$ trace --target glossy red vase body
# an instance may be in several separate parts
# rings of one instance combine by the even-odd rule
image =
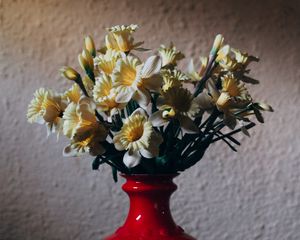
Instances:
[[[104,240],[196,240],[196,239],[186,234],[181,227],[177,226],[172,218],[169,206],[170,195],[178,188],[172,181],[176,175],[123,175],[127,180],[122,189],[128,194],[130,201],[130,207],[128,215],[124,225],[117,230],[114,234],[105,238]]]

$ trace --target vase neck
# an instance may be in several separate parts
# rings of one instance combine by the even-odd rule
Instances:
[[[147,230],[155,228],[163,232],[168,230],[177,228],[176,224],[175,224],[170,212],[169,202],[171,194],[178,188],[172,181],[176,175],[161,175],[157,176],[153,175],[125,175],[126,181],[122,188],[128,194],[130,201],[130,207],[127,219],[124,225],[128,228],[137,229],[142,229]]]

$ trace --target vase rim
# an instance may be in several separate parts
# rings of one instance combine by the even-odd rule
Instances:
[[[120,173],[120,176],[126,178],[131,178],[129,177],[137,178],[141,177],[142,178],[157,178],[155,177],[160,178],[174,178],[181,174],[177,172],[178,173],[174,173],[158,174],[130,174]]]

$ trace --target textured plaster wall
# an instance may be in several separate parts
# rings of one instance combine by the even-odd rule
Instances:
[[[266,124],[257,126],[252,132],[252,138],[241,137],[243,144],[235,154],[220,143],[211,147],[201,162],[194,168],[184,173],[176,180],[180,190],[175,193],[172,200],[172,208],[175,220],[199,240],[300,240],[300,234],[300,96],[300,6],[299,1],[215,1],[169,1],[127,1],[27,0],[0,0],[0,92],[0,133],[0,240],[11,240],[100,239],[121,224],[127,212],[128,202],[125,194],[120,191],[121,182],[114,184],[108,167],[96,172],[91,171],[90,159],[64,159],[60,153],[67,140],[62,138],[57,144],[55,136],[46,139],[46,130],[41,126],[27,124],[25,117],[26,108],[36,87],[44,86],[58,90],[67,87],[68,83],[60,77],[57,70],[60,66],[68,64],[77,66],[76,57],[82,46],[82,37],[87,34],[93,34],[99,47],[104,35],[104,28],[118,24],[138,23],[141,27],[135,39],[145,40],[145,47],[155,48],[172,40],[188,57],[195,57],[208,52],[211,41],[216,33],[223,33],[229,43],[261,57],[261,62],[253,65],[253,76],[261,80],[261,85],[253,90],[253,95],[272,104],[276,112],[272,114],[266,114]]]

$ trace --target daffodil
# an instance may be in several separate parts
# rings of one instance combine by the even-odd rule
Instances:
[[[107,29],[109,33],[107,34],[105,38],[106,48],[118,51],[124,52],[128,52],[140,45],[142,44],[141,42],[137,43],[134,43],[134,39],[132,35],[132,33],[134,33],[138,27],[137,25],[132,24],[128,26],[122,25],[118,25]]]
[[[110,49],[108,49],[105,54],[104,54],[97,56],[94,60],[95,64],[101,72],[107,74],[111,74],[113,71],[116,65],[117,60],[121,57],[121,56],[120,52]]]
[[[192,58],[191,61],[189,63],[187,71],[187,75],[190,77],[191,81],[198,81],[202,79],[206,70],[208,63],[208,58],[206,57],[200,57],[200,66],[198,72],[195,68],[194,63]]]
[[[64,149],[64,156],[74,156],[79,155],[83,153],[89,153],[92,155],[96,155],[103,154],[105,150],[102,145],[101,142],[105,141],[108,133],[108,131],[104,125],[96,119],[95,114],[95,106],[91,100],[87,98],[83,97],[77,104],[72,102],[68,106],[65,111],[63,115],[64,122],[63,127],[63,131],[66,136],[71,139],[71,143]]]
[[[73,84],[71,88],[66,91],[65,92],[62,97],[69,102],[72,102],[77,103],[81,97],[81,92],[80,88],[77,84]]]
[[[125,103],[129,102],[132,98],[137,101],[140,106],[145,107],[148,105],[151,99],[150,90],[159,91],[162,84],[162,80],[159,74],[161,67],[161,61],[160,57],[156,56],[152,56],[147,59],[143,65],[139,59],[131,56],[127,56],[118,60],[114,71],[112,75],[112,79],[114,83],[114,87],[116,87],[117,95],[115,101],[121,103]]]
[[[232,71],[243,71],[247,67],[250,62],[254,61],[258,61],[258,58],[251,56],[248,55],[248,53],[242,53],[240,50],[232,48],[228,45],[224,45],[218,52],[217,54],[216,61],[219,65],[220,69],[219,70]],[[218,69],[217,68],[217,73],[218,71]]]
[[[162,138],[153,128],[145,113],[142,109],[137,109],[125,120],[123,125],[120,131],[114,136],[113,141],[115,146],[117,150],[122,151],[126,151],[123,158],[123,161],[126,166],[130,168],[137,166],[140,162],[142,157],[147,158],[153,158],[158,156],[159,152],[159,146],[162,142]]]
[[[113,87],[113,83],[111,77],[108,75],[104,74],[100,77],[96,79],[96,83],[93,90],[93,96],[97,106],[97,109],[108,113],[108,115],[112,115],[119,109],[123,109],[126,105],[127,104],[115,102],[115,100],[117,93],[116,89]]]
[[[193,96],[189,90],[181,87],[174,87],[169,89],[165,92],[162,92],[162,96],[158,98],[157,102],[158,104],[158,111],[154,113],[150,116],[150,120],[154,126],[162,126],[168,123],[171,119],[175,118],[175,119],[179,120],[181,126],[184,131],[188,133],[195,133],[199,131],[196,126],[193,122],[192,118],[196,116],[197,113],[199,113],[200,109],[198,102],[198,98],[193,98]]]
[[[163,91],[167,91],[170,88],[175,87],[179,87],[182,85],[182,81],[186,81],[189,79],[185,74],[180,71],[176,69],[171,70],[169,69],[162,69],[161,72],[161,74],[163,78],[163,84],[162,89]]]
[[[236,119],[233,113],[235,111],[238,109],[241,109],[248,105],[252,100],[250,95],[245,87],[244,83],[235,78],[232,73],[228,73],[221,78],[222,83],[222,87],[221,91],[217,89],[215,85],[212,81],[208,81],[208,90],[212,99],[219,111],[224,112],[224,122],[229,128],[234,128],[236,124]]]
[[[27,118],[30,123],[34,123],[45,124],[47,128],[48,135],[53,132],[57,132],[59,133],[62,129],[63,120],[62,119],[62,115],[66,107],[66,103],[62,100],[61,96],[50,91],[43,89],[45,88],[39,88],[34,94],[34,99],[30,103],[28,107]]]
[[[178,61],[184,58],[184,54],[183,54],[179,51],[176,48],[173,44],[172,42],[169,47],[164,46],[166,45],[161,45],[158,51],[161,56],[162,60],[162,65],[163,67],[169,65],[176,65]]]

